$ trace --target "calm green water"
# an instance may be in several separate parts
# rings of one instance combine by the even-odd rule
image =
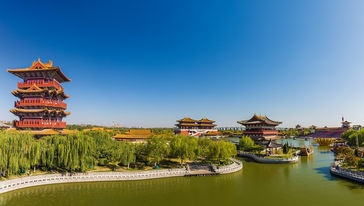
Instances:
[[[303,206],[328,205],[332,206],[341,205],[364,205],[364,186],[341,179],[333,177],[329,174],[329,167],[333,160],[333,155],[328,149],[315,146],[315,153],[313,157],[302,157],[300,163],[288,165],[282,164],[278,165],[260,164],[244,160],[244,170],[233,174],[227,175],[204,177],[195,177],[187,178],[183,177],[163,179],[122,182],[79,183],[52,185],[23,189],[0,195],[0,205],[14,206],[41,205],[50,205],[55,206],[62,205],[131,205],[135,206],[142,205],[154,206],[173,205],[177,206],[196,205],[220,205],[224,206],[233,205],[251,205]],[[310,145],[303,140],[296,140],[295,145]]]

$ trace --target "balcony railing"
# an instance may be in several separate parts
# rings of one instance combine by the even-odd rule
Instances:
[[[15,121],[15,127],[26,128],[59,128],[61,129],[66,128],[66,122],[50,120],[22,120],[20,121]]]
[[[41,99],[26,99],[24,100],[16,101],[15,103],[15,107],[26,106],[46,106],[59,107],[65,109],[67,109],[67,104],[62,101],[57,100]]]
[[[257,131],[245,131],[242,133],[247,134],[278,134],[278,131],[276,130],[259,130]]]
[[[34,84],[38,86],[39,87],[54,87],[58,89],[63,90],[63,88],[58,81],[54,80],[28,80],[25,82],[18,82],[18,88],[22,88],[29,87],[33,86]]]

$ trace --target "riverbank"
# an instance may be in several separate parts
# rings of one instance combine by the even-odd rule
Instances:
[[[256,155],[251,153],[240,152],[237,154],[241,157],[247,157],[252,159],[257,162],[261,163],[274,164],[292,163],[294,163],[298,162],[298,156],[295,156],[291,158],[266,158],[260,157]]]
[[[0,182],[0,194],[11,191],[23,188],[43,185],[54,184],[66,183],[81,182],[91,182],[114,181],[141,180],[160,178],[176,177],[181,176],[186,176],[190,173],[185,167],[180,169],[168,169],[148,171],[122,172],[105,172],[83,173],[77,173],[55,174],[32,176],[20,178],[13,179]],[[218,167],[215,172],[218,174],[227,174],[231,173],[236,172],[242,169],[243,165],[241,161],[234,159],[230,159],[234,162],[230,165]]]
[[[347,179],[361,183],[364,183],[364,173],[359,171],[354,171],[349,169],[345,169],[340,166],[340,162],[335,162],[331,165],[330,169],[330,173],[333,175],[334,175]]]

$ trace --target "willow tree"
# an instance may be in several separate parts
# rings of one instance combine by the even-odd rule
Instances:
[[[136,149],[135,144],[123,142],[119,144],[122,151],[121,152],[120,161],[123,165],[127,165],[128,169],[130,168],[130,164],[136,162]]]
[[[164,159],[168,156],[170,148],[169,149],[168,141],[165,137],[153,136],[147,141],[146,146],[146,148],[149,162],[153,162],[155,166],[160,163],[160,161]]]
[[[37,156],[37,147],[38,149],[37,143],[30,134],[26,133],[22,133],[11,131],[13,132],[4,131],[0,131],[0,170],[3,175],[7,175],[18,174],[25,171],[29,169],[31,165],[35,165],[38,160],[39,160],[39,156]]]
[[[198,147],[197,139],[193,137],[184,135],[178,135],[172,139],[170,143],[171,150],[173,155],[174,155],[180,159],[180,164],[182,165],[184,161],[188,159],[190,160],[194,160],[196,157],[196,155]]]
[[[231,157],[236,155],[237,154],[236,147],[235,145],[229,142],[221,141],[213,141],[209,146],[208,159],[212,161],[218,161],[216,162],[225,161],[227,160]]]

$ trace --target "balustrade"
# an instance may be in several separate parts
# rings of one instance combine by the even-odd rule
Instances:
[[[67,109],[67,104],[63,102],[58,100],[40,99],[26,99],[24,100],[16,101],[15,103],[15,107],[24,106],[48,106],[59,107],[65,109]]]
[[[22,120],[20,121],[16,121],[15,123],[15,127],[28,127],[45,128],[66,128],[66,122],[50,120]]]
[[[38,86],[39,87],[54,87],[58,89],[63,90],[63,88],[58,81],[54,80],[27,80],[29,81],[22,82],[18,82],[18,88],[30,87],[34,85],[34,84]]]
[[[244,131],[244,134],[254,134],[258,133],[265,134],[278,134],[278,131],[276,130],[258,130],[256,131]]]

